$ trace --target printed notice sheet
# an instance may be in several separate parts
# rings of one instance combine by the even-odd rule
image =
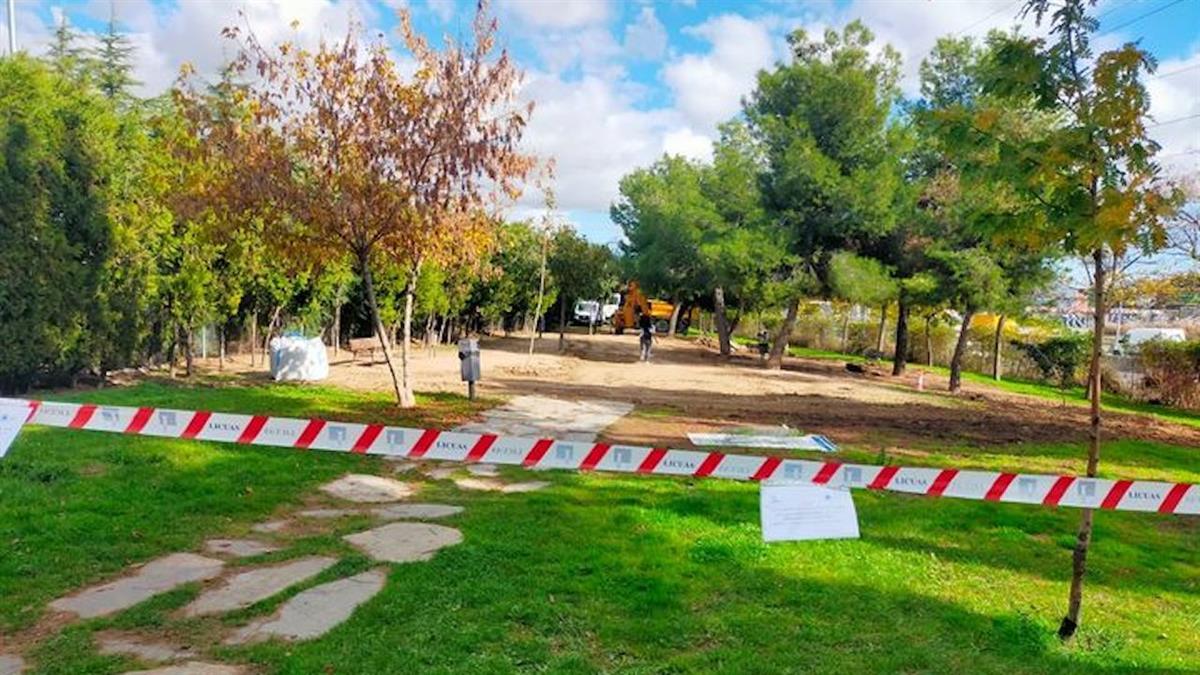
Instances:
[[[860,536],[856,510],[849,489],[832,488],[806,483],[768,483],[761,484],[760,503],[762,532],[765,541],[783,541],[856,538]]]

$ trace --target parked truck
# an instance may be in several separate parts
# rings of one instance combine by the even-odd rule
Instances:
[[[637,329],[639,317],[643,314],[650,314],[656,332],[664,334],[668,332],[671,317],[675,310],[675,305],[667,300],[648,298],[642,293],[637,281],[629,281],[626,288],[620,295],[620,303],[612,318],[614,332],[619,335],[627,329]],[[681,313],[677,320],[676,332],[685,335],[690,325],[697,317],[697,309],[693,307],[686,313]]]

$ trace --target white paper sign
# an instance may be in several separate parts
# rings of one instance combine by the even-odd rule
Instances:
[[[760,493],[761,526],[764,541],[783,541],[856,538],[860,536],[856,510],[849,489],[832,488],[804,483],[762,483]]]
[[[13,441],[21,429],[29,415],[29,406],[25,404],[0,403],[0,458],[4,457]]]

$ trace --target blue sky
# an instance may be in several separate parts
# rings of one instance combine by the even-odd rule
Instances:
[[[705,158],[717,123],[736,114],[740,100],[753,86],[755,72],[785,56],[784,35],[798,27],[817,32],[859,18],[905,56],[905,90],[914,94],[918,63],[938,37],[949,33],[979,35],[1016,24],[1021,0],[818,0],[813,2],[702,0],[495,0],[493,8],[501,23],[502,40],[527,73],[523,95],[536,102],[527,140],[529,148],[556,161],[556,192],[563,216],[594,241],[613,242],[621,236],[606,213],[621,175],[668,152]],[[405,58],[395,35],[395,8],[408,7],[419,30],[431,39],[468,33],[474,2],[468,0],[78,0],[51,1],[17,0],[19,47],[41,52],[56,21],[63,16],[85,32],[99,30],[112,11],[138,47],[138,74],[146,94],[167,88],[184,61],[210,73],[231,50],[218,34],[221,27],[237,22],[240,9],[259,36],[269,41],[290,37],[292,20],[298,20],[301,41],[342,35],[351,17],[393,39],[399,59]],[[1171,172],[1200,171],[1200,0],[1103,0],[1094,11],[1101,19],[1100,47],[1137,39],[1160,60],[1160,76],[1149,82],[1156,120],[1169,123],[1154,128]],[[538,214],[540,196],[531,192],[512,210],[515,217]],[[1038,30],[1026,19],[1024,30]]]

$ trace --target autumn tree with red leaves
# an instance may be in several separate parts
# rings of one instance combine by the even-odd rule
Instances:
[[[402,38],[417,63],[410,76],[394,61],[382,36],[368,42],[360,38],[361,27],[352,25],[341,42],[322,42],[312,51],[288,40],[274,47],[261,44],[251,32],[232,27],[224,32],[240,46],[232,69],[248,82],[241,91],[249,118],[206,119],[197,134],[221,146],[217,151],[235,157],[228,198],[260,213],[280,253],[312,262],[333,261],[349,252],[362,276],[372,321],[391,375],[398,403],[406,408],[415,405],[408,365],[414,290],[422,264],[472,259],[487,246],[499,222],[498,210],[519,196],[522,183],[536,165],[536,159],[518,148],[533,105],[517,103],[517,94],[522,75],[505,50],[496,50],[497,23],[480,3],[469,44],[448,40],[442,50],[433,49],[413,31],[408,12],[399,11]],[[371,265],[386,259],[401,266],[407,277],[399,375],[379,312]],[[219,132],[211,126],[226,122],[239,125],[236,130]]]

